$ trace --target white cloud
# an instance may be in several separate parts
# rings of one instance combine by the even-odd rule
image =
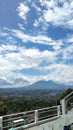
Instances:
[[[45,71],[49,71],[48,72],[49,74],[45,76],[44,77],[45,80],[52,80],[62,83],[67,83],[73,81],[72,74],[73,76],[73,65],[57,64],[52,64],[52,65],[45,67],[43,67],[44,72]],[[50,74],[49,72],[50,70],[51,72]]]
[[[2,45],[2,49],[4,46],[4,50],[5,54],[3,56],[1,53],[0,58],[0,80],[2,77],[5,81],[6,82],[10,84],[8,85],[14,86],[12,87],[18,86],[18,87],[23,85],[24,83],[24,86],[35,82],[41,80],[53,80],[58,82],[62,82],[66,83],[71,82],[73,81],[72,77],[73,73],[73,66],[71,65],[66,65],[62,63],[58,64],[56,62],[57,55],[59,55],[59,52],[57,51],[51,52],[47,50],[41,51],[35,48],[25,49],[27,48],[22,47],[18,47],[10,45],[6,47],[7,46]],[[41,74],[38,78],[37,74],[36,76],[32,76],[26,75],[22,73],[19,72],[24,69],[30,69],[28,68],[33,68],[38,70],[41,71]],[[70,55],[69,52],[72,52],[73,47],[68,47],[70,48],[64,48],[66,49],[62,51],[63,55],[64,53],[68,53],[66,55],[67,55],[65,59]],[[45,62],[45,66],[43,66],[39,65],[43,62]],[[18,52],[13,52],[13,48],[18,50]],[[42,74],[42,72],[45,72],[45,75]],[[1,48],[1,52],[3,51]],[[5,52],[9,51],[8,52],[8,53]],[[47,63],[49,64],[46,64]]]
[[[13,45],[15,46],[11,45],[7,45],[9,44],[5,45],[4,44],[0,46],[0,52],[4,51],[2,52],[6,51],[4,52],[9,51],[17,51],[17,46]]]
[[[73,1],[71,0],[70,1],[66,0],[62,1],[64,0],[49,0],[51,1],[46,0],[42,1],[44,0],[39,0],[38,2],[34,1],[27,1],[27,2],[25,1],[24,3],[20,3],[17,10],[18,14],[24,21],[24,22],[28,22],[28,23],[30,27],[30,23],[29,22],[31,21],[27,21],[27,17],[30,10],[30,16],[31,14],[32,16],[32,11],[29,9],[32,9],[34,12],[34,8],[35,10],[34,14],[35,14],[37,15],[33,17],[35,18],[32,18],[33,23],[32,21],[33,28],[34,27],[36,27],[35,30],[37,29],[38,32],[38,27],[42,26],[41,29],[41,34],[43,29],[44,33],[45,33],[45,32],[48,28],[50,25],[51,24],[55,26],[61,26],[63,27],[72,29],[73,27]],[[30,2],[30,7],[29,5]]]
[[[17,9],[18,14],[21,18],[27,22],[27,17],[28,13],[30,10],[28,6],[24,3],[20,3]]]
[[[33,48],[27,49],[24,47],[19,47],[15,45],[11,45],[7,44],[8,45],[1,45],[0,48],[0,62],[1,60],[0,65],[0,78],[5,78],[5,83],[6,81],[8,85],[9,82],[9,85],[18,86],[20,85],[20,87],[22,83],[23,85],[25,80],[26,82],[26,84],[24,85],[37,81],[38,77],[36,75],[34,79],[32,77],[34,76],[30,76],[31,77],[27,76],[26,77],[24,72],[24,74],[20,74],[20,71],[24,69],[34,68],[35,69],[40,70],[40,64],[44,61],[54,62],[56,55],[56,53],[51,52],[47,50],[43,51],[38,50],[40,49]],[[15,79],[22,79],[20,83],[18,84],[16,83],[14,82],[17,80]],[[31,80],[29,81],[29,79],[31,79],[33,80]],[[16,85],[13,84],[15,83],[15,84]]]
[[[37,27],[39,25],[39,21],[35,20],[33,24],[33,26]]]
[[[44,0],[39,0],[39,2],[40,2],[42,6],[46,6],[46,8],[50,7],[49,8],[54,6],[55,5],[57,1],[49,0],[51,1],[46,0],[42,1]]]
[[[48,1],[46,0],[42,1],[44,0],[40,0],[41,6],[45,7],[44,8],[42,11],[40,18],[39,16],[37,20],[36,20],[39,26],[40,22],[41,22],[43,27],[43,23],[48,23],[48,27],[50,23],[56,26],[62,26],[67,28],[71,28],[72,30],[73,26],[73,1],[72,0],[68,1],[67,0],[61,1],[63,0],[58,1],[60,0],[53,1],[55,0]],[[38,19],[42,18],[40,19],[43,19],[41,21]],[[34,25],[36,25],[35,23]]]
[[[53,38],[48,37],[44,35],[39,35],[41,34],[37,35],[34,36],[23,33],[23,31],[17,30],[11,30],[11,31],[13,35],[14,36],[20,39],[24,42],[26,42],[24,43],[31,41],[29,42],[40,44],[53,46],[52,47],[56,50],[60,49],[63,44],[64,43],[60,40],[57,41],[52,39]]]
[[[38,7],[33,1],[32,3],[32,7],[39,13],[42,11],[40,7]]]
[[[18,24],[18,25],[21,31],[22,29],[24,32],[25,29],[23,24],[19,23]]]
[[[8,33],[0,32],[0,37],[8,36]],[[0,29],[0,31],[1,31],[1,30]]]
[[[45,60],[49,60],[49,62],[54,62],[56,55],[57,54],[46,50],[42,52],[37,49],[31,48],[32,49],[28,49],[21,47],[17,48],[18,52],[11,52],[9,51],[13,51],[13,47],[15,51],[16,48],[14,46],[10,48],[10,46],[5,48],[4,49],[4,54],[2,55],[1,53],[0,58],[1,63],[0,64],[0,69],[2,73],[2,69],[4,73],[5,69],[11,71],[24,69],[33,68],[37,68],[37,69],[39,68],[39,64],[44,60],[47,61]],[[3,51],[2,48],[1,51]],[[7,52],[8,50],[8,54]]]
[[[63,58],[65,61],[68,60],[72,59],[73,61],[73,45],[72,45],[68,46],[68,47],[64,49],[63,54]]]
[[[69,34],[71,35],[67,35],[69,36],[65,39],[65,42],[69,43],[73,43],[73,35]]]

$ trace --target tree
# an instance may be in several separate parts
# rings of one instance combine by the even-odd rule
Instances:
[[[3,103],[5,102],[0,101],[0,116],[6,115],[7,113],[7,106]]]
[[[73,89],[69,88],[63,93],[62,94],[60,99],[62,99],[72,92],[73,92]]]

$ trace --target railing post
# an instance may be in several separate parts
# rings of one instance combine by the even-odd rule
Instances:
[[[57,109],[57,115],[59,118],[60,114],[60,106],[58,106]]]
[[[35,124],[38,124],[38,110],[35,110]]]
[[[66,113],[66,108],[65,99],[63,99],[62,101],[61,99],[62,110],[62,114],[65,115]]]
[[[2,130],[3,118],[4,117],[0,117],[0,130]]]

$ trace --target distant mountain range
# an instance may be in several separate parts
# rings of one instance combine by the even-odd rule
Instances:
[[[10,92],[11,90],[11,92],[16,91],[14,92],[19,91],[21,91],[30,90],[28,91],[33,90],[47,90],[51,89],[56,90],[60,90],[64,89],[64,90],[68,88],[73,88],[73,85],[67,85],[54,82],[49,80],[50,81],[39,81],[31,85],[22,87],[10,88],[0,88],[0,92],[4,92],[2,91],[6,92]]]
[[[27,89],[37,90],[42,89],[62,89],[73,88],[73,85],[67,85],[59,83],[54,82],[50,80],[48,81],[39,81],[33,84],[26,87],[24,88]]]

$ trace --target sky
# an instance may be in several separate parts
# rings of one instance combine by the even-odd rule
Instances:
[[[45,81],[51,80],[55,82],[67,84],[73,84],[73,0],[0,0],[0,87],[20,87],[32,84],[38,81],[43,80],[47,80]]]

